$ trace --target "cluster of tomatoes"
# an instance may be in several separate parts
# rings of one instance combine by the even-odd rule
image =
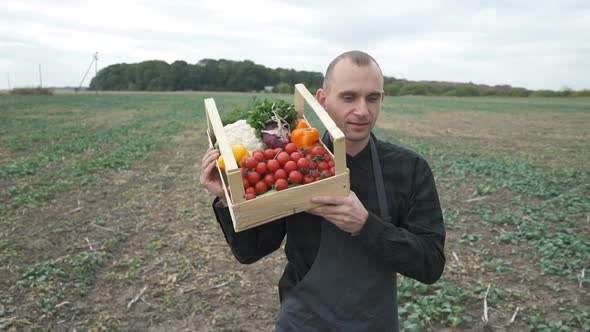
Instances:
[[[330,153],[323,147],[319,145],[309,149],[298,149],[294,143],[288,143],[285,148],[267,149],[257,149],[253,151],[252,156],[245,158],[241,162],[241,170],[246,200],[253,199],[269,190],[274,189],[278,191],[284,190],[293,185],[306,184],[335,175],[334,161]]]

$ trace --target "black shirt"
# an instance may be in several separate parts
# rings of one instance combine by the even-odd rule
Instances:
[[[391,264],[396,272],[424,283],[433,283],[441,276],[445,262],[444,252],[445,232],[440,204],[432,172],[426,161],[419,155],[409,150],[386,142],[375,140],[381,166],[392,221],[388,223],[381,220],[371,158],[370,144],[354,157],[347,155],[347,165],[349,169],[351,190],[355,193],[369,212],[368,220],[358,235],[359,240],[379,259],[385,264]],[[234,255],[240,263],[249,264],[254,262],[278,249],[287,234],[285,251],[288,262],[279,284],[281,299],[302,279],[310,268],[318,252],[321,234],[320,217],[304,213],[295,214],[239,233],[234,232],[231,218],[228,208],[219,207],[214,203],[214,212]],[[327,147],[331,148],[330,142],[326,142]]]

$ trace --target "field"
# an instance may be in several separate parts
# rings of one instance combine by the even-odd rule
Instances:
[[[252,100],[248,94],[191,93],[183,94],[99,94],[26,97],[0,95],[0,331],[271,331],[278,307],[277,282],[285,262],[282,249],[252,265],[241,265],[234,260],[210,209],[211,199],[198,185],[201,158],[206,148],[203,98],[214,96],[221,111],[245,106]],[[387,97],[376,132],[379,138],[414,149],[427,158],[435,174],[448,231],[446,247],[447,265],[442,280],[430,287],[402,278],[399,282],[400,313],[404,331],[590,331],[590,99]],[[484,298],[487,305],[487,322],[483,322]]]

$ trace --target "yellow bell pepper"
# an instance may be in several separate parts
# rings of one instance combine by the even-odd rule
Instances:
[[[241,163],[243,159],[250,156],[250,154],[245,147],[241,144],[236,144],[238,145],[232,145],[232,152],[235,159],[238,165],[238,167],[241,167]],[[221,155],[218,159],[218,164],[220,168],[220,169],[224,170],[225,168],[225,164],[222,156]]]

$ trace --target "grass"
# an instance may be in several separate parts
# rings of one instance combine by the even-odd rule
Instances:
[[[0,96],[0,273],[7,275],[0,283],[8,296],[0,295],[0,328],[107,329],[121,330],[195,320],[210,330],[263,330],[271,327],[276,307],[276,282],[285,260],[279,253],[247,268],[235,264],[209,212],[210,198],[197,192],[198,166],[205,148],[203,98],[214,96],[219,109],[226,114],[249,105],[253,97],[243,94],[94,94],[41,96]],[[581,331],[590,329],[588,298],[590,255],[588,219],[590,215],[589,146],[586,125],[590,115],[590,99],[401,97],[387,98],[376,132],[380,138],[411,148],[426,157],[433,169],[443,205],[447,233],[447,268],[441,281],[429,287],[401,276],[398,285],[399,311],[404,332],[448,328],[471,331],[481,329],[482,298],[489,284],[488,304],[491,308],[489,325],[508,330],[529,331]],[[143,301],[139,301],[129,313],[123,310],[143,285],[150,285]],[[513,323],[509,322],[517,306],[520,310]],[[94,311],[79,303],[92,304]]]

